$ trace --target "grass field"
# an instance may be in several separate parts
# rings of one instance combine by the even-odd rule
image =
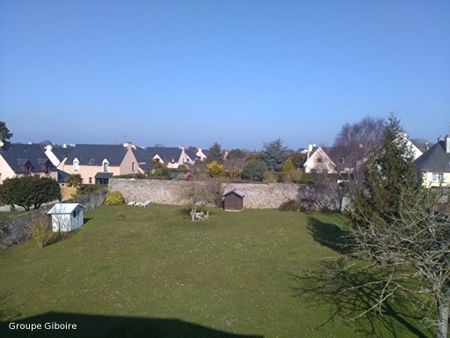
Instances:
[[[371,332],[377,336],[410,336],[430,335],[412,319],[401,314],[390,314],[390,320],[377,319],[347,322],[333,315],[331,304],[318,301],[309,301],[298,294],[299,278],[306,269],[316,266],[321,259],[339,255],[325,239],[336,239],[339,235],[339,226],[345,221],[341,216],[282,212],[271,210],[248,210],[238,213],[228,213],[213,208],[209,221],[191,223],[184,208],[157,205],[146,208],[128,207],[103,207],[89,213],[84,228],[41,250],[32,240],[0,252],[0,316],[5,323],[14,320],[71,322],[80,324],[74,336],[99,337],[218,337],[237,335],[273,337],[365,337]],[[3,324],[0,335],[11,334]],[[56,336],[54,332],[42,332],[36,335]],[[60,331],[58,337],[67,336],[67,331]]]

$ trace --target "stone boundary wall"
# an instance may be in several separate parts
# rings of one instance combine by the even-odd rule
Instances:
[[[155,203],[175,205],[185,205],[189,203],[185,196],[186,190],[192,183],[188,181],[175,181],[165,180],[143,179],[113,178],[109,180],[109,191],[120,191],[127,201],[144,202],[149,200]],[[223,183],[223,191],[227,192],[234,189],[239,189],[245,193],[244,202],[244,208],[278,208],[280,204],[291,199],[298,200],[304,186],[287,183],[260,184],[252,183]]]
[[[32,210],[22,215],[10,219],[0,220],[4,223],[0,223],[0,249],[3,249],[31,238],[31,222],[34,216],[39,215],[47,216],[46,214],[55,203],[49,203],[36,210]],[[85,195],[73,200],[67,202],[81,203],[85,208],[86,212],[97,208],[103,204],[106,196],[106,190],[99,190]]]

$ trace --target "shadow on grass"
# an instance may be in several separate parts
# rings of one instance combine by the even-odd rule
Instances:
[[[324,326],[338,318],[345,321],[354,326],[356,330],[367,336],[381,337],[387,334],[392,337],[425,337],[432,336],[431,332],[419,327],[420,321],[423,317],[421,313],[415,312],[414,307],[406,295],[397,295],[385,301],[380,307],[376,307],[373,311],[366,311],[373,307],[382,296],[382,287],[386,277],[380,272],[374,272],[349,266],[343,259],[329,261],[324,261],[318,264],[314,270],[308,271],[301,275],[297,274],[292,275],[295,285],[293,289],[295,296],[314,307],[320,306],[327,307],[329,311],[329,317],[319,326]]]
[[[91,338],[98,337],[112,338],[117,337],[131,337],[135,338],[144,337],[159,337],[163,338],[174,337],[184,337],[188,338],[201,337],[243,337],[252,338],[263,337],[258,335],[245,335],[233,334],[176,319],[148,318],[129,317],[94,315],[51,312],[27,318],[14,322],[17,323],[32,323],[36,324],[40,323],[44,327],[44,323],[62,323],[77,324],[77,330],[56,330],[46,329],[36,330],[32,332],[28,330],[10,330],[7,322],[0,323],[0,337],[87,337]]]
[[[327,223],[320,220],[313,216],[308,216],[308,228],[315,241],[330,248],[335,251],[345,254],[345,253],[349,253],[351,248],[350,243],[351,243],[349,235],[346,231],[342,230],[338,225],[331,223]]]

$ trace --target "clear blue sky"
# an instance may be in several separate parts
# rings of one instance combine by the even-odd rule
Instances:
[[[450,1],[379,1],[316,1],[209,0],[205,1],[58,1],[0,0],[0,120],[5,121],[14,134],[14,141],[37,141],[48,139],[61,143],[118,143],[127,138],[139,144],[197,145],[206,147],[217,141],[225,147],[259,148],[263,142],[280,136],[290,147],[299,148],[309,143],[330,144],[344,122],[357,121],[367,115],[384,116],[395,111],[410,135],[434,140],[441,134],[450,133]]]

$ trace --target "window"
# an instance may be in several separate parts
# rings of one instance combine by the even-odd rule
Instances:
[[[52,174],[51,173],[51,166],[52,165],[48,164],[47,163],[45,173],[48,175]]]
[[[135,170],[135,162],[132,162],[132,172],[136,171]]]
[[[432,182],[436,182],[441,183],[443,182],[443,173],[432,173]]]
[[[74,159],[73,164],[73,170],[75,171],[79,171],[79,161],[78,159]]]
[[[92,184],[92,177],[89,177],[89,184]]]

